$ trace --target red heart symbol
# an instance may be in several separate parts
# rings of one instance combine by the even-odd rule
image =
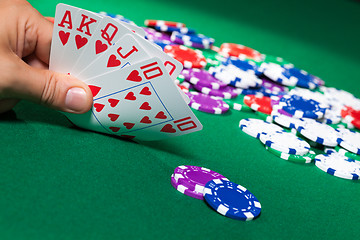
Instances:
[[[105,43],[104,45],[100,40],[97,40],[95,44],[95,50],[96,54],[98,54],[105,51],[105,49],[106,51],[108,47]]]
[[[95,109],[97,112],[101,112],[105,106],[105,105],[97,103],[96,103],[93,105]]]
[[[141,91],[140,94],[145,95],[151,95],[151,92],[150,92],[148,87],[144,87]]]
[[[101,87],[99,87],[92,85],[88,85],[92,93],[93,97],[94,97],[98,94],[101,89]]]
[[[75,38],[76,45],[78,49],[79,49],[85,45],[87,44],[88,40],[87,38],[83,37],[79,36],[81,35],[76,35]]]
[[[133,92],[129,92],[125,97],[125,99],[130,100],[136,100],[136,98]]]
[[[172,126],[171,124],[166,124],[161,130],[161,132],[173,133],[177,132],[176,131]]]
[[[120,127],[109,127],[109,129],[110,129],[114,132],[118,132],[120,129]]]
[[[146,110],[151,110],[151,107],[148,102],[144,102],[140,107],[139,109]]]
[[[128,80],[136,82],[140,82],[142,79],[140,75],[139,77],[139,72],[137,70],[133,70],[128,76],[126,80]]]
[[[133,127],[135,124],[134,123],[124,122],[123,125],[128,129],[134,128]]]
[[[109,102],[111,107],[115,107],[119,102],[119,100],[115,99],[108,99],[108,103]]]
[[[153,122],[148,118],[150,117],[146,116],[142,118],[140,122],[142,123],[149,124]]]
[[[110,119],[110,120],[114,122],[115,121],[119,118],[119,115],[117,114],[108,114],[108,116]]]
[[[121,64],[120,59],[119,61],[113,53],[112,56],[111,54],[108,60],[107,67],[116,67],[120,65]]]
[[[155,117],[156,118],[162,119],[166,119],[168,117],[163,113],[165,112],[161,111],[160,112],[159,111]]]
[[[66,33],[63,31],[59,31],[59,36],[62,43],[64,45],[67,43],[70,35],[70,32],[66,32]]]

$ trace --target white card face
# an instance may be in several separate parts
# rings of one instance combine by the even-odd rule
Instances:
[[[83,53],[77,60],[73,67],[71,72],[73,76],[77,76],[96,60],[100,57],[113,45],[121,38],[126,34],[133,34],[133,32],[123,24],[121,24],[115,19],[108,17],[104,17],[100,22],[98,27],[93,34],[92,38],[89,41]],[[139,31],[139,33],[145,35],[144,30],[140,28],[143,32]]]
[[[83,123],[77,123],[78,126],[87,128],[93,130],[130,138],[136,140],[158,140],[202,130],[202,125],[185,102],[163,65],[162,61],[158,58],[152,58],[122,69],[118,71],[114,71],[96,78],[92,79],[88,83],[93,92],[94,100],[92,111],[92,117],[104,128],[99,130],[98,124],[94,124],[94,128],[89,128],[89,123],[94,123],[94,120],[87,119]],[[71,113],[69,117],[71,121]]]
[[[56,12],[54,22],[54,26],[51,46],[51,50],[49,64],[49,69],[57,72],[60,68],[62,63],[62,58],[64,51],[68,44],[71,32],[75,27],[73,23],[75,18],[77,14],[81,9],[61,3],[56,6]]]
[[[97,14],[85,10],[81,10],[77,12],[74,22],[73,20],[73,28],[71,32],[70,31],[70,36],[67,44],[63,51],[63,55],[61,59],[60,67],[57,71],[65,73],[71,72],[72,69],[77,60],[85,49],[89,41],[92,37],[100,22],[102,17]]]
[[[85,82],[86,82],[90,79],[100,76],[109,72],[115,71],[124,67],[129,66],[140,61],[150,58],[150,57],[143,47],[136,41],[135,42],[134,34],[125,34],[121,39],[117,41],[115,45],[111,46],[108,51],[100,56],[97,60],[93,62],[83,71],[79,74],[75,75],[76,77]]]

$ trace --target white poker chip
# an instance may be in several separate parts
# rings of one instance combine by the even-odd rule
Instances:
[[[338,131],[338,136],[337,141],[341,147],[342,147],[353,153],[360,155],[360,133],[356,132],[346,129],[336,129],[337,133]]]
[[[274,122],[286,128],[295,129],[298,127],[299,123],[299,119],[294,117],[292,117],[279,113],[277,109],[275,108],[273,108],[273,110],[271,114],[271,116]]]
[[[359,180],[360,172],[360,162],[349,158],[337,152],[328,151],[328,154],[318,155],[315,158],[315,164],[318,168],[327,173],[334,176],[346,179],[355,180]]]
[[[307,118],[301,118],[299,124],[298,128],[297,126],[297,131],[301,133],[301,135],[302,135],[307,138],[314,142],[319,143],[325,146],[333,147],[337,145],[338,145],[337,140],[339,136],[338,132],[333,128],[329,125],[318,122],[316,120]]]
[[[277,125],[258,119],[249,118],[247,119],[242,119],[239,124],[240,129],[247,134],[255,138],[259,138],[262,132],[269,132],[284,131],[282,130],[284,129]]]
[[[265,145],[278,151],[285,153],[297,155],[304,155],[308,153],[310,149],[310,145],[305,141],[301,139],[292,133],[284,131],[278,131],[274,132],[262,132],[260,135],[260,141]]]

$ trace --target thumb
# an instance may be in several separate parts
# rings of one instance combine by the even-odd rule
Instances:
[[[72,76],[55,72],[48,70],[39,69],[31,67],[21,60],[19,58],[16,70],[12,73],[16,73],[11,78],[6,97],[25,99],[39,103],[58,110],[73,113],[84,113],[90,110],[92,103],[92,93],[88,86],[83,82]]]

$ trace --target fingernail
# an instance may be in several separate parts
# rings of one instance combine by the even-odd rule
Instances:
[[[66,97],[65,102],[66,107],[71,110],[76,112],[81,111],[87,106],[87,98],[86,93],[84,89],[75,87],[68,90]]]

